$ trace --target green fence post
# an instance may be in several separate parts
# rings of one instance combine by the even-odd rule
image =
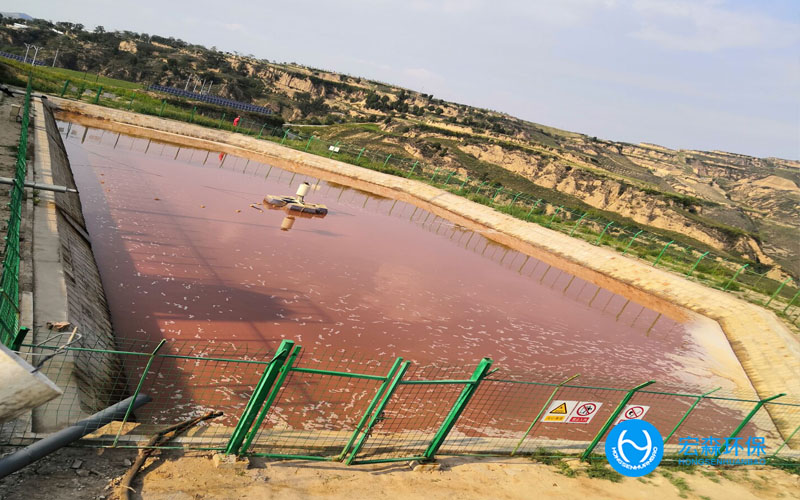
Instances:
[[[242,455],[247,452],[259,430],[281,387],[301,350],[301,346],[295,346],[285,364],[281,368],[277,379],[271,390],[269,395],[253,425],[247,434],[241,448]]]
[[[766,306],[768,306],[779,293],[786,284],[787,282],[791,281],[791,277],[788,277],[783,281],[772,295],[765,305]]]
[[[413,165],[412,164],[412,168],[407,176],[407,178],[411,178],[410,177],[414,172],[416,167],[419,162],[420,161],[415,161]]]
[[[99,99],[102,91],[102,86],[100,86],[97,91],[95,98],[93,102],[94,104],[98,104],[99,103]]]
[[[794,295],[787,305],[783,310],[784,315],[785,314],[789,308],[794,302],[800,294],[800,289],[798,289],[798,290]]]
[[[586,461],[594,449],[630,400],[637,391],[654,383],[654,380],[650,380],[633,388],[627,392],[624,398],[620,402],[616,408],[586,449],[581,456],[581,460]]]
[[[481,191],[484,185],[488,183],[488,181],[485,181],[480,184],[479,185],[476,190],[476,194],[480,194]]]
[[[355,161],[356,165],[358,163],[361,157],[365,150],[366,149],[362,147],[359,152]]]
[[[440,168],[441,167],[437,167],[435,170],[429,183],[431,184],[434,182]]]
[[[236,426],[226,447],[226,454],[239,454],[241,446],[276,379],[279,375],[280,369],[284,364],[294,345],[294,341],[283,339],[274,357],[267,365]]]
[[[62,90],[60,94],[60,97],[64,98],[63,97],[68,87],[70,81],[67,79],[66,81],[65,79],[64,87],[63,85]]]
[[[8,346],[10,350],[15,351],[19,351],[23,342],[27,335],[30,330],[28,327],[20,327],[17,334],[12,341],[9,346]]]
[[[395,361],[387,375],[379,387],[374,397],[358,424],[351,437],[336,460],[339,461],[343,460],[344,458],[350,450],[358,435],[383,394],[393,379],[404,358],[398,357]]]
[[[523,194],[522,192],[518,192],[513,198],[511,203],[510,206],[513,206],[518,198],[519,196]]]
[[[710,253],[711,252],[707,251],[706,252],[702,254],[694,264],[691,269],[687,272],[686,276],[691,276],[692,274],[704,257]]]
[[[665,445],[678,429],[682,424],[688,417],[689,415],[699,403],[702,399],[708,396],[708,395],[721,389],[721,387],[718,387],[699,396],[698,395],[696,399],[680,420],[664,440]]]
[[[159,117],[161,117],[163,115],[164,107],[165,109],[166,100],[162,100],[162,103],[161,108],[159,113]]]
[[[749,266],[748,262],[738,269],[734,275],[728,282],[723,289],[725,292],[729,288],[731,284],[735,281],[738,276],[745,268]]]
[[[445,185],[449,184],[449,181],[454,174],[456,173],[455,170],[453,171],[451,171],[449,175],[447,177],[444,183]]]
[[[369,420],[363,434],[353,449],[346,463],[347,465],[351,465],[366,440],[370,434],[375,424],[378,420],[383,418],[382,414],[391,397],[395,391],[411,362],[405,361],[402,364],[395,377],[392,381],[383,397]]]
[[[306,146],[304,150],[304,152],[308,152],[308,148],[309,149],[311,144],[314,139],[315,138],[313,134],[312,134],[308,141]]]
[[[631,239],[624,250],[622,255],[625,255],[634,241],[644,230],[639,230]]]
[[[263,132],[264,128],[269,124],[265,122],[262,126],[257,137],[257,139],[261,139]]]
[[[388,154],[383,164],[382,168],[385,168],[387,166],[388,162],[392,155],[393,154]]]
[[[784,392],[759,401],[732,433],[730,437],[726,439],[726,441],[716,454],[714,458],[717,458],[725,452],[727,448],[727,442],[735,438],[738,434],[752,418],[763,405],[768,402],[786,395]]]
[[[539,412],[533,420],[521,439],[520,440],[511,453],[510,456],[514,456],[523,443],[523,442],[529,434],[533,428],[535,424],[546,410],[555,396],[558,390],[564,385],[571,381],[580,376],[580,374],[576,374],[571,377],[565,380],[556,386],[547,400],[542,407]]]
[[[541,199],[537,199],[535,203],[531,208],[526,216],[526,221],[529,221],[529,219],[534,210],[536,209],[542,200]]]
[[[553,222],[556,217],[563,207],[563,205],[558,207],[557,207],[553,215],[549,221],[548,222],[546,226],[547,227],[549,228]]]
[[[503,186],[500,186],[492,197],[491,200],[493,201],[502,190],[504,189]]]
[[[798,426],[789,436],[779,448],[770,457],[770,458],[774,458],[786,445],[794,436],[799,430],[800,432],[800,425],[798,425]]]
[[[193,123],[193,121],[197,108],[197,106],[193,106],[191,113],[190,119],[190,123]]]
[[[483,358],[478,365],[456,401],[439,429],[424,454],[425,460],[432,460],[453,427],[469,401],[477,389],[480,382],[487,374],[493,363],[490,358]]]
[[[130,111],[133,107],[133,104],[135,96],[136,94],[134,93],[136,92],[132,93],[131,98],[129,104],[129,109]]]
[[[338,147],[339,141],[336,141],[334,145],[330,148],[329,159],[331,158],[333,153],[335,152],[335,148]]]
[[[467,174],[462,182],[459,188],[459,190],[462,190],[464,187],[469,178]]]
[[[584,212],[584,214],[580,217],[571,231],[570,230],[569,236],[573,236],[574,233],[580,225],[582,221],[586,216],[588,213],[589,212]]]
[[[134,392],[130,403],[127,409],[121,424],[112,444],[112,448],[116,448],[120,436],[124,429],[124,426],[128,419],[133,408],[136,399],[143,386],[146,376],[158,352],[166,342],[166,339],[162,339],[150,355],[138,384]]]
[[[663,247],[656,260],[654,261],[653,266],[655,267],[659,262],[666,251],[669,247],[674,241],[675,240],[671,240]]]
[[[610,226],[614,224],[613,220],[612,222],[610,222],[606,225],[601,233],[598,237],[595,243],[595,245],[599,245],[601,241],[602,238]]]
[[[221,128],[222,122],[224,121],[226,114],[227,113],[223,113],[223,114],[220,119],[218,123],[218,129]]]

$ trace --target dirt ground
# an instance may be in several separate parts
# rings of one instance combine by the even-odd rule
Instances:
[[[500,459],[446,458],[439,461],[440,471],[412,471],[407,463],[359,466],[303,461],[272,461],[253,459],[246,470],[216,469],[209,453],[191,453],[167,452],[164,456],[151,459],[134,482],[133,499],[169,500],[297,498],[345,499],[376,498],[440,499],[526,499],[530,498],[587,499],[728,499],[800,499],[800,475],[769,467],[737,467],[722,469],[703,467],[677,469],[661,466],[653,473],[641,479],[621,478],[605,466],[591,468],[572,459],[550,464],[538,463],[526,458]],[[68,448],[62,450],[0,481],[0,500],[109,499],[118,498],[115,486],[137,454],[135,450],[125,450]]]

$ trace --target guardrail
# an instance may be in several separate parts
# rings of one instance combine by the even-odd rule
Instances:
[[[17,153],[14,181],[10,191],[10,201],[8,205],[10,210],[3,254],[2,273],[0,280],[0,342],[13,350],[17,349],[25,336],[27,328],[20,329],[19,318],[19,279],[20,257],[20,235],[21,213],[24,184],[27,171],[27,153],[32,85],[30,79],[25,92],[22,114],[21,130]]]
[[[163,447],[219,451],[233,454],[341,462],[356,464],[432,459],[439,455],[484,455],[497,456],[573,454],[590,460],[612,426],[624,419],[644,418],[660,431],[668,453],[679,454],[692,439],[696,445],[712,436],[723,459],[734,453],[737,445],[760,443],[758,458],[784,463],[800,457],[800,403],[780,395],[762,400],[723,393],[718,387],[699,394],[659,386],[653,381],[617,381],[612,387],[594,383],[574,375],[533,373],[499,365],[486,357],[473,366],[421,365],[399,358],[388,360],[369,359],[343,349],[306,350],[286,339],[273,351],[256,342],[117,340],[117,350],[96,349],[82,338],[68,346],[60,346],[63,336],[56,336],[39,345],[23,345],[20,353],[60,386],[76,378],[87,384],[39,408],[39,420],[62,418],[104,407],[141,392],[153,397],[153,402],[85,438],[84,445],[107,447],[145,447],[149,436],[162,428],[214,410],[223,412],[223,417],[201,424],[193,433]],[[2,444],[20,445],[44,437],[22,421],[0,425]]]

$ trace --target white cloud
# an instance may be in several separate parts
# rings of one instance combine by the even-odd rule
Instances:
[[[630,35],[636,38],[653,42],[665,48],[685,51],[710,52],[732,48],[777,48],[786,47],[798,42],[800,38],[800,26],[751,11],[734,10],[719,0],[672,1],[660,0],[634,0],[633,5],[634,11],[641,16],[639,29]]]

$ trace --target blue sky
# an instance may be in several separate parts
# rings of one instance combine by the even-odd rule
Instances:
[[[505,112],[535,122],[613,140],[655,143],[674,148],[715,149],[754,155],[800,159],[800,1],[648,0],[410,0],[402,1],[366,0],[236,3],[198,1],[99,1],[7,0],[3,10],[25,12],[35,17],[76,22],[86,25],[163,35],[280,62],[295,62],[396,84],[454,101]]]

